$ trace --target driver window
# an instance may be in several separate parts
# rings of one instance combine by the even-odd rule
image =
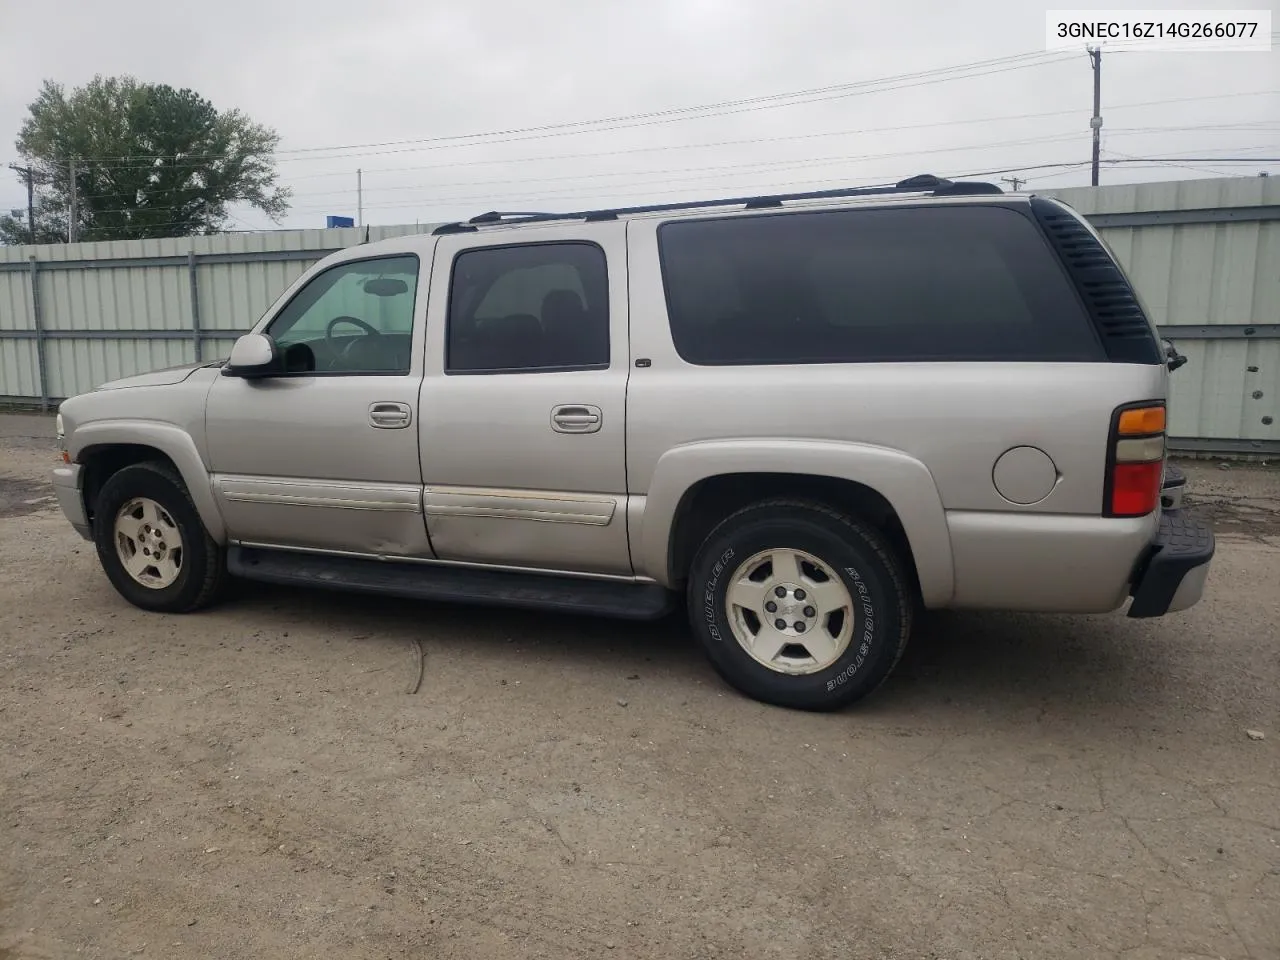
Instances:
[[[419,262],[414,254],[346,262],[322,272],[299,291],[264,331],[276,341],[290,372],[325,374],[404,374],[410,370],[412,333]]]

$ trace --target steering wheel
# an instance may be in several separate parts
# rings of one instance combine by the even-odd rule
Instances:
[[[343,323],[347,323],[359,327],[365,334],[377,337],[382,336],[382,332],[368,323],[358,318],[346,315],[334,317],[325,327],[325,341],[333,357],[329,366],[340,360],[346,360],[352,347],[361,340],[352,340],[343,348],[339,351],[333,344],[333,332],[336,326]]]

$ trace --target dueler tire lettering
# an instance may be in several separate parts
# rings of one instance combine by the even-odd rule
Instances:
[[[729,548],[721,556],[712,569],[711,578],[707,581],[703,596],[705,625],[715,641],[721,641],[721,636],[716,624],[714,595],[720,579],[728,563],[734,556],[734,548]]]
[[[854,604],[862,614],[853,643],[856,647],[857,653],[853,661],[833,678],[827,681],[827,691],[832,691],[850,681],[865,662],[872,646],[876,626],[875,609],[869,597],[869,591],[857,570],[852,567],[845,567],[844,572],[853,583],[856,591],[853,596]]]
[[[688,612],[695,635],[718,673],[737,689],[761,701],[799,709],[828,710],[842,707],[870,694],[889,676],[905,649],[911,623],[913,595],[904,567],[909,560],[898,557],[878,530],[859,519],[816,502],[781,499],[754,504],[726,518],[712,530],[695,556],[688,580]],[[852,601],[854,632],[841,656],[821,671],[799,674],[778,671],[753,658],[737,640],[726,609],[725,593],[738,564],[761,551],[781,548],[801,550],[819,559],[842,579]]]

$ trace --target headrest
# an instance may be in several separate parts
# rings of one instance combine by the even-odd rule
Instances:
[[[542,334],[542,328],[537,318],[528,314],[515,314],[507,316],[485,319],[477,323],[477,332],[487,338],[513,339],[520,338],[539,338]]]
[[[576,292],[566,289],[558,289],[551,291],[544,296],[541,306],[541,312],[544,320],[549,316],[555,317],[568,315],[573,316],[579,315],[585,312],[585,308],[579,296]]]

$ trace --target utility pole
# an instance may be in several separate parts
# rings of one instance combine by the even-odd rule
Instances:
[[[357,222],[357,226],[363,226],[363,203],[362,180],[362,170],[357,168],[357,199],[358,205]]]
[[[1101,102],[1101,47],[1089,48],[1089,55],[1092,63],[1093,75],[1093,115],[1090,121],[1092,132],[1092,166],[1091,183],[1094,187],[1099,185],[1100,139],[1100,133],[1103,122],[1100,110]]]
[[[1027,183],[1026,179],[1013,176],[1011,177],[1001,177],[1001,181],[1011,184],[1013,192],[1017,192],[1021,185]]]
[[[78,236],[78,197],[76,173],[76,162],[73,157],[69,162],[70,190],[69,218],[68,223],[68,243],[77,242]]]
[[[18,173],[25,183],[27,190],[27,212],[29,235],[29,241],[34,244],[36,242],[34,224],[34,171],[29,167],[22,167],[16,164],[10,164],[11,169]]]

